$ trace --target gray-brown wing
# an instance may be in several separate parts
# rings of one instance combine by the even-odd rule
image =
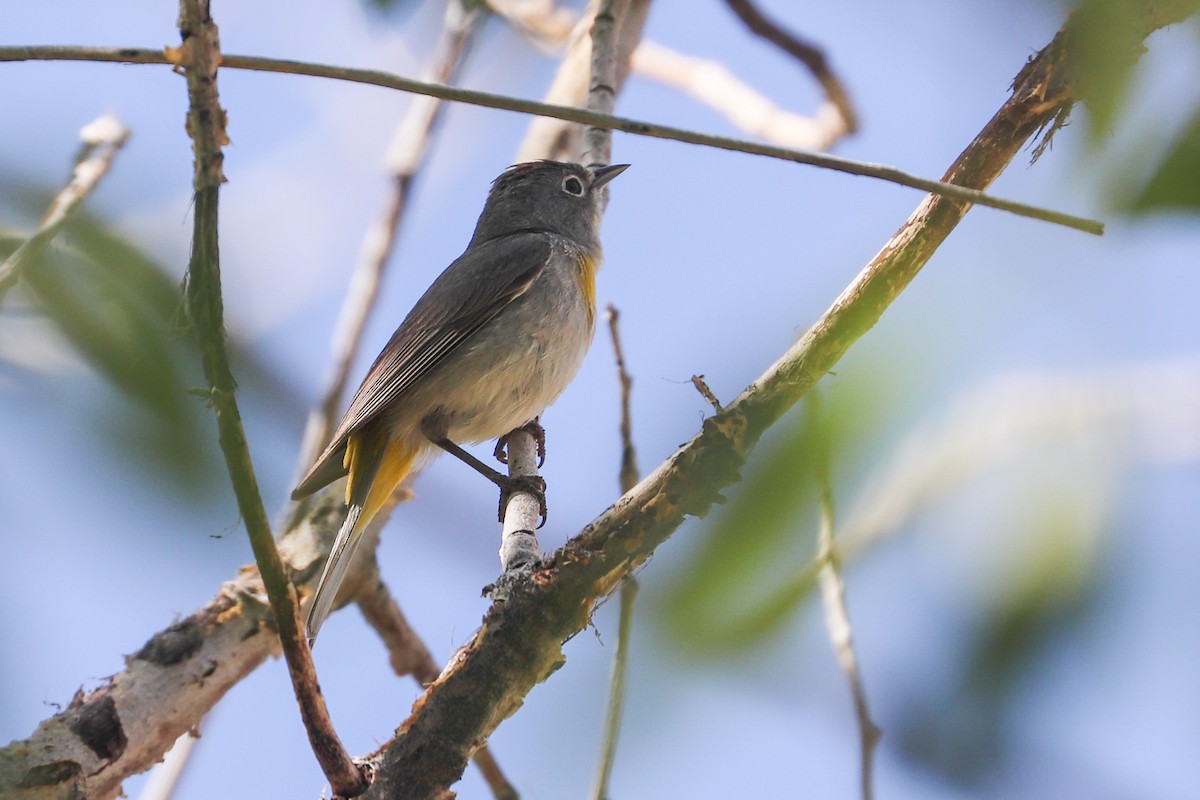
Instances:
[[[508,304],[523,294],[542,272],[551,257],[552,245],[549,236],[538,232],[524,232],[478,244],[454,261],[432,284],[414,306],[371,367],[334,434],[331,443],[293,493],[293,498],[306,496],[345,473],[339,457],[349,435],[373,419],[384,407],[402,397],[405,391],[430,372]]]

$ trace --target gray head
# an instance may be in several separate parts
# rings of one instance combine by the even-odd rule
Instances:
[[[589,169],[576,163],[547,161],[540,161],[513,165],[494,181],[472,237],[473,244],[520,231],[539,231],[559,234],[589,248],[597,247],[595,230],[599,189],[629,166],[625,164]]]

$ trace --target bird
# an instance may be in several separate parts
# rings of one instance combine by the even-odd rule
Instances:
[[[490,468],[460,446],[495,439],[535,422],[577,374],[593,337],[596,309],[596,274],[603,256],[598,234],[601,190],[629,164],[588,167],[573,162],[541,161],[513,165],[494,180],[466,249],[433,282],[408,313],[368,371],[326,447],[291,494],[298,501],[346,475],[346,512],[309,607],[305,630],[311,646],[327,617],[362,533],[402,480],[440,450],[452,453],[500,486],[503,494],[518,488],[534,492],[544,505],[544,483],[530,486]]]

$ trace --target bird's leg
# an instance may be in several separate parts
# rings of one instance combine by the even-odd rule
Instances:
[[[497,440],[493,455],[502,464],[508,464],[507,446],[510,436],[517,431],[524,431],[533,437],[537,447],[538,467],[544,467],[546,451],[546,434],[538,419],[535,419],[509,433],[502,436]]]
[[[447,438],[431,438],[434,444],[474,469],[499,487],[501,492],[498,518],[503,521],[505,508],[511,495],[518,492],[528,493],[538,500],[541,519],[540,527],[545,524],[548,514],[545,492],[547,487],[544,479],[539,476],[508,476],[492,468],[458,445]]]

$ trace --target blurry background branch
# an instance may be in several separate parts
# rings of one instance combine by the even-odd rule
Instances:
[[[38,256],[78,206],[91,192],[108,171],[116,155],[129,137],[129,131],[114,115],[103,115],[80,130],[82,149],[77,158],[70,180],[53,200],[37,230],[0,263],[0,307],[8,290],[16,282],[25,266]]]

